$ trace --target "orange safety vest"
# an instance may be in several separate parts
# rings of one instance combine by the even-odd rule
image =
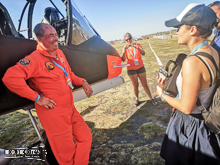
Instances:
[[[129,64],[131,65],[127,67],[127,70],[136,70],[144,66],[142,59],[142,56],[140,52],[137,48],[131,47],[130,47],[126,50],[125,54],[126,52],[126,57],[128,61],[127,60],[127,64]],[[138,60],[138,65],[135,65],[135,60]],[[137,44],[139,48],[141,48],[143,47],[139,44]],[[135,48],[135,52],[134,50]]]

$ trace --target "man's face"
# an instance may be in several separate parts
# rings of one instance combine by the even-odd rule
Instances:
[[[212,6],[211,9],[215,12],[217,17],[220,19],[220,6],[219,8],[216,4],[215,6]],[[217,26],[217,29],[220,30],[220,21]]]
[[[38,41],[41,45],[48,53],[52,53],[56,52],[56,51],[58,48],[58,38],[56,30],[51,26],[49,25],[43,25],[43,29],[45,30],[44,36],[42,37],[38,37]]]
[[[215,6],[212,6],[211,9],[215,12],[217,17],[220,19],[220,6],[219,8],[216,4]]]

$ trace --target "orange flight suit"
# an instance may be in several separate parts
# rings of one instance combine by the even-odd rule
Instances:
[[[89,161],[89,156],[92,139],[92,135],[88,126],[74,106],[72,91],[67,82],[67,78],[64,73],[64,71],[52,63],[51,59],[66,69],[69,78],[70,78],[73,85],[81,85],[84,79],[78,77],[73,73],[62,51],[58,49],[56,52],[58,59],[52,58],[42,47],[38,45],[35,51],[21,60],[14,66],[7,70],[2,80],[7,87],[13,92],[34,102],[40,93],[56,102],[56,108],[52,109],[47,109],[35,103],[36,112],[42,125],[46,132],[52,150],[57,160],[60,165],[87,165]],[[30,87],[24,81],[28,79]]]
[[[131,65],[127,67],[127,70],[136,70],[144,66],[142,59],[142,56],[140,52],[136,47],[135,49],[135,53],[136,58],[132,55],[133,53],[134,55],[134,52],[133,47],[129,47],[126,51],[125,54],[128,61],[127,60],[127,64],[129,64]],[[138,60],[139,65],[135,65],[135,64],[134,60]],[[143,47],[139,44],[137,44],[139,48],[141,48]],[[132,54],[130,53],[132,52]]]

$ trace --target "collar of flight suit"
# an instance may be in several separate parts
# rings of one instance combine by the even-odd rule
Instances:
[[[37,49],[40,53],[41,54],[47,57],[53,58],[45,49],[38,44],[37,47]],[[58,55],[58,50],[56,50],[56,54]]]

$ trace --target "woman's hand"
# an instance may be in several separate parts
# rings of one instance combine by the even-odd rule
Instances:
[[[142,49],[140,47],[139,48],[137,43],[133,43],[134,47],[140,50],[144,50]]]
[[[157,91],[156,91],[159,97],[161,98],[164,93],[164,91],[161,87],[157,86]]]
[[[140,51],[141,55],[145,55],[145,51],[141,48],[139,47],[137,43],[133,43],[133,46]]]
[[[165,79],[161,78],[163,77],[158,78],[158,75],[156,78],[158,82],[158,84],[161,84],[159,85],[164,86],[165,84]]]
[[[164,90],[159,86],[157,86],[157,91],[156,91],[159,97],[161,98],[164,93]],[[164,86],[165,82],[165,81],[166,80],[161,77],[158,78],[158,75],[156,78],[158,82],[158,84],[161,84],[159,85]]]
[[[133,43],[133,46],[138,49],[139,48],[137,44],[138,43]]]

